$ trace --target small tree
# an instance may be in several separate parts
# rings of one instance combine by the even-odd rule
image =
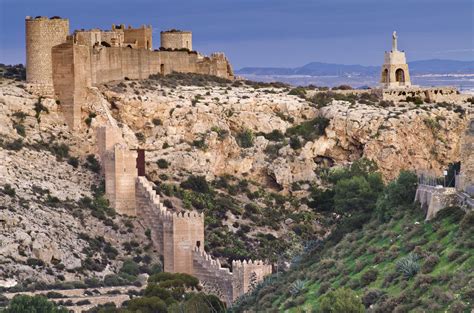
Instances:
[[[58,306],[53,302],[48,301],[46,297],[37,295],[33,297],[26,295],[16,295],[12,300],[4,311],[1,312],[6,313],[66,313],[69,311],[66,309]]]
[[[344,288],[340,288],[336,290],[329,292],[321,298],[319,312],[326,313],[360,313],[365,312],[365,309],[360,298],[356,295],[354,291]]]

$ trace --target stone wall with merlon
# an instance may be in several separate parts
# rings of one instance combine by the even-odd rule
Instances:
[[[215,294],[230,307],[235,298],[233,288],[233,275],[228,268],[222,268],[220,262],[214,259],[202,249],[195,247],[193,255],[193,260],[194,276],[198,278],[205,292]]]
[[[234,300],[239,297],[250,291],[261,281],[268,275],[272,274],[272,266],[268,264],[264,264],[264,262],[259,260],[245,260],[243,261],[233,261],[232,265],[234,296]]]

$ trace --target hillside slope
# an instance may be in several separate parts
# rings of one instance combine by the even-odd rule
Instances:
[[[349,312],[471,312],[474,301],[474,239],[474,212],[467,213],[458,208],[447,208],[439,212],[436,218],[428,222],[424,222],[425,212],[417,205],[401,200],[406,203],[397,207],[390,207],[392,217],[384,223],[377,214],[371,213],[372,218],[352,219],[347,213],[334,233],[325,240],[309,248],[288,272],[274,275],[261,284],[253,293],[241,299],[231,312],[240,312],[247,310],[253,312],[341,312],[330,311],[329,307],[342,303],[352,308]],[[330,298],[340,291],[345,289],[343,298]],[[364,226],[351,232],[356,222]],[[351,290],[355,292],[353,299],[349,301]],[[352,208],[352,214],[357,215],[357,208]],[[400,194],[407,197],[414,192]]]

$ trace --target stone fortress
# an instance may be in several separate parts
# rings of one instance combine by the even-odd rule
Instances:
[[[174,72],[195,73],[212,75],[232,80],[234,76],[231,65],[223,53],[215,53],[208,57],[192,50],[192,32],[173,30],[161,32],[161,48],[153,51],[152,27],[147,25],[137,28],[113,25],[111,30],[77,30],[70,34],[69,27],[69,20],[58,17],[26,17],[26,54],[27,82],[46,94],[55,94],[61,103],[67,124],[73,129],[79,126],[81,119],[81,107],[87,96],[88,88],[104,83],[126,79],[146,79],[153,74],[160,74],[164,75]]]
[[[164,272],[185,273],[196,276],[199,280],[205,291],[216,294],[229,305],[236,299],[249,291],[266,276],[272,273],[272,266],[259,261],[232,261],[232,272],[227,268],[223,268],[218,260],[213,259],[204,249],[204,215],[195,211],[189,212],[173,212],[169,210],[160,202],[160,198],[153,189],[153,184],[141,173],[137,170],[138,166],[137,152],[129,149],[126,145],[122,143],[121,131],[111,120],[109,125],[100,127],[97,132],[98,148],[106,183],[106,195],[112,207],[120,214],[138,217],[143,224],[150,230],[154,247],[163,258]]]
[[[55,95],[60,102],[66,122],[72,130],[79,128],[82,121],[82,107],[86,104],[91,88],[99,84],[127,79],[146,79],[153,74],[165,75],[174,72],[207,74],[229,79],[234,79],[231,64],[221,52],[207,57],[192,50],[192,32],[173,30],[161,32],[161,48],[153,51],[152,27],[147,25],[137,28],[113,25],[111,30],[77,30],[69,34],[69,20],[56,17],[51,18],[39,17],[34,18],[26,17],[27,83],[40,91]],[[131,149],[123,142],[121,131],[110,117],[108,125],[97,128],[97,146],[105,178],[106,194],[111,206],[120,214],[136,217],[150,229],[155,249],[163,258],[164,271],[191,274],[198,278],[206,291],[214,293],[229,305],[237,298],[247,292],[267,275],[271,274],[272,266],[259,261],[232,261],[232,272],[204,251],[204,215],[195,211],[180,213],[170,211],[162,204],[151,183],[144,177],[144,170],[139,174],[137,152]]]

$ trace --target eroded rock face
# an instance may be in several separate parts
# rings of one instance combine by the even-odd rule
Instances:
[[[336,165],[343,165],[363,157],[373,160],[377,163],[385,179],[389,180],[397,176],[400,170],[429,170],[438,175],[450,162],[458,161],[459,155],[459,137],[466,124],[466,115],[460,111],[467,109],[467,104],[460,104],[456,113],[453,108],[427,104],[420,107],[410,104],[387,108],[337,101],[318,110],[310,103],[296,96],[289,96],[287,90],[271,88],[261,90],[248,87],[177,87],[173,89],[157,87],[152,90],[141,87],[139,82],[120,91],[110,88],[101,88],[104,97],[119,110],[113,110],[114,117],[137,133],[143,134],[144,139],[140,146],[155,150],[147,153],[148,169],[151,177],[156,179],[160,171],[156,164],[157,159],[166,159],[170,165],[166,172],[202,174],[209,179],[225,174],[249,178],[260,183],[272,181],[287,190],[293,182],[318,180],[318,168]],[[289,146],[289,137],[277,144],[260,135],[277,130],[283,133],[289,128],[317,116],[327,117],[330,121],[324,135],[312,141],[303,142],[303,148],[295,150]],[[254,146],[242,149],[237,142],[238,133],[249,128],[255,135]]]
[[[118,270],[126,253],[122,247],[124,242],[141,238],[139,242],[146,242],[143,229],[138,222],[130,233],[123,225],[125,219],[117,217],[112,220],[118,229],[104,223],[91,215],[90,210],[85,210],[82,216],[74,215],[67,203],[77,203],[82,197],[92,197],[91,186],[99,184],[100,176],[83,167],[86,156],[97,151],[95,128],[109,121],[118,124],[129,148],[146,147],[147,174],[156,181],[160,174],[168,174],[173,181],[180,181],[189,175],[204,175],[209,179],[226,174],[253,180],[264,187],[286,191],[296,182],[302,182],[302,193],[292,192],[299,197],[304,197],[309,183],[320,183],[319,169],[342,165],[362,157],[376,161],[386,180],[395,177],[401,169],[430,169],[439,174],[448,163],[459,160],[460,135],[466,124],[466,118],[461,112],[468,106],[462,103],[456,112],[447,107],[428,105],[384,108],[336,101],[318,110],[309,102],[295,96],[289,96],[287,90],[275,88],[256,89],[249,87],[152,87],[141,86],[141,82],[125,82],[126,89],[118,90],[113,86],[90,89],[87,105],[83,107],[83,124],[78,131],[71,132],[63,121],[60,104],[50,98],[41,99],[41,103],[46,109],[37,114],[35,106],[39,99],[12,83],[0,85],[0,186],[2,190],[8,183],[15,191],[15,196],[0,192],[0,280],[21,280],[34,276],[52,283],[60,274],[67,280],[81,279],[91,273],[76,271],[87,257],[83,250],[90,244],[79,237],[81,233],[102,237],[120,250],[118,260],[111,260],[104,270],[94,275],[99,277]],[[330,119],[323,135],[313,140],[301,142],[301,148],[291,148],[289,135],[274,142],[262,136],[276,130],[283,134],[290,128],[319,116]],[[64,144],[68,145],[70,155],[78,158],[80,165],[76,168],[44,149],[35,146],[38,142]],[[244,148],[237,141],[245,129],[251,130],[254,135],[252,146]],[[4,144],[21,138],[25,146],[17,151],[5,148]],[[28,265],[28,259],[36,259],[46,264],[45,268]],[[52,275],[45,270],[57,263],[65,266],[55,268]],[[161,159],[166,160],[166,168],[160,168],[156,162]],[[21,134],[21,128],[15,128],[16,123],[24,126],[24,138]]]
[[[13,286],[20,282],[30,279],[52,283],[59,279],[70,280],[78,280],[92,276],[102,277],[119,269],[124,258],[127,253],[122,247],[125,242],[144,237],[144,230],[138,223],[130,233],[124,226],[125,219],[118,216],[109,220],[114,223],[108,225],[92,215],[92,210],[88,207],[79,207],[80,200],[85,197],[93,198],[91,187],[100,183],[100,176],[84,167],[85,156],[93,151],[94,140],[89,133],[93,131],[87,127],[76,134],[71,133],[63,121],[60,107],[53,99],[47,98],[41,99],[42,109],[37,119],[35,108],[38,98],[13,84],[0,85],[0,256],[0,286]],[[81,269],[87,257],[84,249],[91,245],[81,234],[86,234],[91,238],[99,237],[118,249],[116,259],[107,259],[107,268],[102,271],[96,272]],[[63,144],[69,147],[69,155],[78,158],[78,167],[68,164],[68,156],[62,157],[49,151],[51,146]],[[10,146],[16,140],[21,140],[22,147]],[[96,253],[91,257],[101,261],[101,256]],[[14,125],[23,125],[24,134],[21,127]]]

